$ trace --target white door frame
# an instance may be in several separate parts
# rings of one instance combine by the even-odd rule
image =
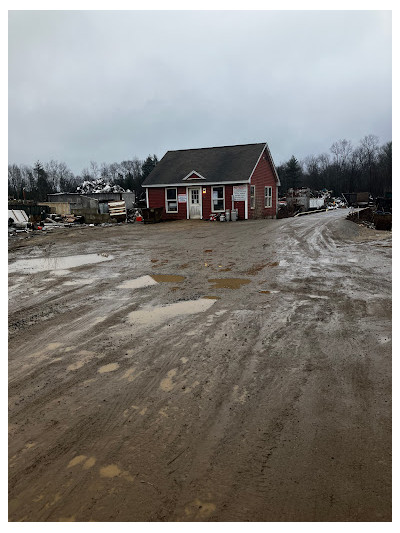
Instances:
[[[186,186],[187,206],[187,219],[190,219],[190,204],[191,200],[190,191],[192,189],[198,189],[199,191],[199,195],[200,215],[200,219],[202,219],[203,218],[202,213],[202,187],[198,186],[188,186],[187,188]]]

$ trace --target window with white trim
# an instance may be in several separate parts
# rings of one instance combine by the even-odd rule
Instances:
[[[212,187],[212,211],[215,212],[221,212],[225,211],[225,190],[224,186],[214,186],[216,187]]]
[[[177,190],[177,188],[166,188],[166,212],[169,213],[177,213],[178,211]]]
[[[250,208],[253,209],[255,208],[255,187],[256,186],[252,185],[250,187]]]
[[[269,208],[272,207],[272,187],[270,186],[265,186],[264,202],[264,206],[265,208]]]

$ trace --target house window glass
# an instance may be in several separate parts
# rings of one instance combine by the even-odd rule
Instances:
[[[264,206],[265,208],[269,208],[272,207],[272,187],[268,186],[266,186],[265,189],[265,195]]]
[[[166,191],[166,212],[170,213],[174,213],[178,212],[177,193],[177,188],[167,188]]]
[[[218,186],[216,187],[212,187],[212,211],[214,212],[218,212],[225,211],[224,186]]]
[[[255,187],[256,186],[252,185],[250,187],[250,205],[251,209],[254,209],[255,207]]]

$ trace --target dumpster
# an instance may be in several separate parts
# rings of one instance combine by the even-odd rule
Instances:
[[[162,217],[163,207],[158,207],[160,208],[142,208],[142,214],[144,224],[149,223],[155,223],[160,222]]]

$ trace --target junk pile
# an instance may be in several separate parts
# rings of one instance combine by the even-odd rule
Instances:
[[[342,196],[349,207],[366,207],[373,204],[373,199],[369,192],[353,192],[349,193],[342,193]]]
[[[23,210],[16,210],[8,210],[8,230],[10,235],[21,232],[25,232],[33,227],[29,220],[27,213]]]
[[[360,225],[363,225],[371,229],[391,231],[392,227],[392,217],[391,213],[383,213],[378,210],[374,210],[369,207],[357,211],[353,211],[348,214],[347,219],[352,221]]]
[[[76,216],[72,214],[62,215],[54,214],[50,214],[42,221],[46,224],[57,226],[68,226],[76,224],[81,224],[85,222],[84,217],[82,216]]]
[[[317,190],[312,190],[306,187],[300,188],[288,188],[286,196],[279,199],[278,204],[278,211],[277,218],[284,218],[294,216],[299,213],[321,210],[328,206],[331,199],[332,191],[328,191],[327,189]]]
[[[82,185],[78,186],[76,190],[79,193],[84,195],[88,194],[99,193],[116,193],[131,192],[130,189],[126,190],[119,185],[108,182],[101,178],[90,181],[88,180],[83,182]]]

